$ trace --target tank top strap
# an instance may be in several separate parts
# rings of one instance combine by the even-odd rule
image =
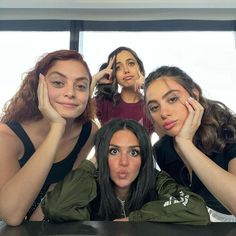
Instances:
[[[7,123],[8,127],[12,129],[12,130],[19,138],[22,142],[24,146],[24,154],[22,158],[19,161],[21,167],[25,164],[35,151],[35,148],[27,133],[25,131],[20,123],[16,121],[12,121]]]
[[[84,124],[83,124],[81,132],[78,140],[71,154],[72,156],[76,156],[76,157],[78,156],[74,154],[78,154],[81,150],[85,144],[89,137],[91,132],[92,127],[92,123],[93,122],[89,121]]]

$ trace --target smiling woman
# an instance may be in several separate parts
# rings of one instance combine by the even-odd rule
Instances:
[[[10,225],[18,225],[24,220],[35,220],[39,218],[38,206],[46,193],[49,189],[53,188],[54,184],[63,179],[70,170],[79,166],[80,162],[85,159],[92,147],[92,141],[97,128],[94,122],[92,121],[94,117],[92,104],[89,96],[89,92],[91,81],[91,76],[87,64],[78,52],[70,50],[59,50],[44,55],[26,75],[19,90],[7,106],[1,119],[0,130],[0,148],[1,152],[0,159],[0,218]],[[20,205],[18,200],[20,197],[21,200]]]

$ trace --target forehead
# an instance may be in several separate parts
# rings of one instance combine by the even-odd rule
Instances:
[[[124,60],[131,59],[135,59],[135,58],[132,53],[131,53],[128,51],[124,50],[122,51],[119,53],[118,53],[116,58],[117,62]]]
[[[89,75],[87,69],[80,61],[76,60],[57,60],[48,71],[47,74],[49,74],[55,72],[60,72],[64,74],[65,73],[75,74],[75,76],[80,76],[89,77]]]
[[[154,97],[159,96],[161,97],[169,91],[171,90],[175,90],[181,92],[186,92],[186,91],[182,85],[181,85],[177,82],[176,81],[174,77],[164,76],[157,79],[158,80],[153,80],[149,85],[146,92],[146,96],[147,100],[152,100]]]
[[[126,144],[128,146],[132,144],[133,146],[134,142],[136,144],[138,144],[138,140],[135,134],[131,131],[127,129],[123,129],[125,130],[120,130],[115,132],[112,137],[110,143],[114,144],[114,142],[122,144]]]

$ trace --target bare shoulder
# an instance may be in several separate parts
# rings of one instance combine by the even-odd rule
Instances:
[[[98,125],[95,121],[91,121],[92,123],[92,128],[91,132],[94,136],[95,135],[99,128],[99,123]]]
[[[18,137],[16,135],[6,124],[2,123],[0,123],[0,150],[2,154],[0,155],[3,156],[6,152],[9,153],[15,153],[16,155],[20,152],[22,151],[22,147],[23,147],[22,143]]]
[[[18,160],[19,160],[24,150],[23,144],[22,144],[20,140],[9,127],[5,124],[0,123],[0,153],[1,151],[0,160],[0,188],[10,179],[14,176],[19,169],[20,168]]]

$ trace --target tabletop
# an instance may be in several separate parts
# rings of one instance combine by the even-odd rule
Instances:
[[[71,222],[60,224],[54,224],[46,222],[25,222],[21,225],[16,227],[8,226],[4,223],[0,223],[0,236],[32,236],[45,235],[49,236],[54,235],[68,236],[79,235],[96,235],[129,236],[150,236],[154,235],[167,236],[165,235],[182,236],[188,235],[195,236],[225,236],[236,236],[236,223],[212,223],[206,226],[195,226],[166,223],[138,222],[123,222],[101,221],[82,221],[80,222]]]

